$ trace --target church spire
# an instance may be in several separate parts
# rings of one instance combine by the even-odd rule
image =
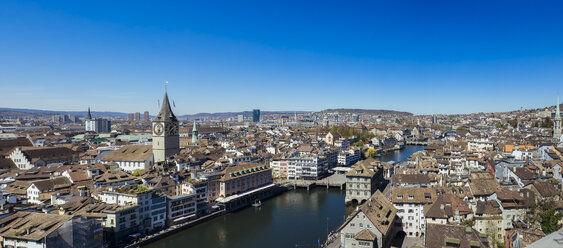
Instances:
[[[196,125],[196,121],[194,120],[193,124],[192,135],[192,143],[196,143],[198,139],[198,133]]]
[[[556,112],[555,119],[560,119],[560,108],[559,95],[557,98]]]
[[[177,119],[173,112],[172,112],[167,93],[167,91],[165,88],[165,92],[161,108],[159,113],[156,117],[155,120],[164,121],[177,121]]]
[[[90,112],[90,107],[88,107],[88,110],[87,119],[92,119],[91,110]]]

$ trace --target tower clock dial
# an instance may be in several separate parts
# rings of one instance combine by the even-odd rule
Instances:
[[[163,125],[160,123],[156,124],[155,123],[153,130],[156,135],[162,135],[163,131]]]
[[[167,134],[170,135],[176,135],[178,132],[178,124],[174,123],[168,123],[167,126]]]

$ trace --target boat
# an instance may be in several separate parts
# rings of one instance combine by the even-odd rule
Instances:
[[[258,199],[256,199],[254,203],[251,205],[254,207],[260,207],[261,205],[261,201]]]

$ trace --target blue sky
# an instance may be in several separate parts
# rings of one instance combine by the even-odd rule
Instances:
[[[563,92],[563,1],[244,1],[53,1],[31,2],[3,0],[0,4],[0,107],[28,108],[54,110],[84,110],[89,106],[98,111],[142,112],[157,112],[157,99],[162,98],[164,81],[169,80],[169,95],[176,103],[175,113],[243,111],[258,108],[265,110],[317,110],[342,107],[409,111],[418,114],[488,112],[541,107],[555,104],[557,94]]]

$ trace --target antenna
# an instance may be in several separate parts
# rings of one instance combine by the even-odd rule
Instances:
[[[160,108],[160,101],[161,100],[157,99],[158,104],[158,108]]]

